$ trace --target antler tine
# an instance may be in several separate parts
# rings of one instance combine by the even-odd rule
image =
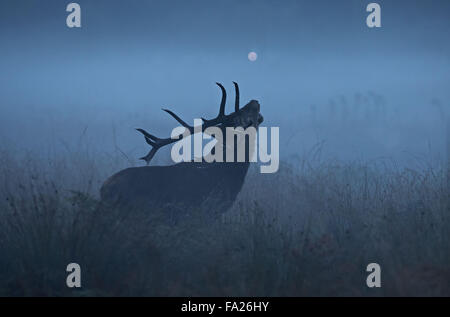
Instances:
[[[148,154],[145,156],[138,159],[143,160],[145,161],[148,166],[151,160],[154,156],[159,148],[152,148]]]
[[[160,139],[151,134],[146,131],[142,129],[138,128],[137,131],[141,132],[144,136],[146,141],[149,145],[154,146],[159,139],[160,141]]]
[[[235,87],[235,112],[238,112],[239,110],[240,96],[239,87],[237,83],[233,81],[233,83]]]
[[[227,94],[226,96],[226,91],[222,84],[218,83],[216,83],[220,88],[222,92],[222,96],[218,118],[224,117],[225,115],[225,110],[226,100]]]
[[[217,117],[209,120],[202,117],[201,119],[203,120],[204,124],[203,128],[205,128],[213,126],[218,124],[223,123],[223,122],[227,116],[225,114],[226,97],[227,97],[225,88],[224,88],[222,84],[221,84],[217,82],[216,83],[220,88],[222,92],[222,96],[219,113]]]
[[[190,132],[193,133],[193,127],[189,125],[178,116],[170,110],[166,109],[161,109],[166,112],[170,115],[178,122],[184,127],[188,129],[189,129]]]
[[[158,150],[160,148],[166,145],[177,142],[181,139],[183,135],[182,134],[176,139],[168,138],[162,139],[155,136],[142,129],[138,128],[136,130],[143,134],[147,143],[152,147],[151,151],[145,156],[139,159],[145,160],[147,164],[148,165]]]

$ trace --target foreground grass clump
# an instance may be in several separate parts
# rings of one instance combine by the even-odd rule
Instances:
[[[211,217],[211,206],[200,206],[186,217],[168,217],[167,210],[124,210],[102,205],[97,196],[99,184],[112,171],[104,171],[91,161],[75,169],[67,168],[71,164],[34,162],[18,163],[3,154],[1,172],[3,181],[0,185],[0,295],[129,296],[253,296],[366,295],[374,296],[393,295],[450,295],[450,221],[448,175],[445,168],[428,168],[420,170],[402,169],[380,162],[368,164],[330,161],[313,163],[306,160],[284,163],[276,175],[264,175],[250,171],[242,192],[231,210],[218,218]],[[365,284],[367,263],[378,262],[382,268],[382,289],[368,289]],[[75,290],[66,287],[66,265],[72,262],[80,263],[82,270],[82,289]]]

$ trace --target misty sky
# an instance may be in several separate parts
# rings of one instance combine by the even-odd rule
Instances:
[[[436,116],[427,110],[433,101],[448,108],[450,99],[449,84],[450,80],[449,1],[378,1],[382,9],[382,28],[370,30],[366,25],[366,5],[371,1],[351,0],[334,1],[216,0],[152,1],[78,0],[82,10],[82,28],[70,30],[66,25],[66,6],[70,1],[49,1],[2,0],[0,6],[0,135],[4,144],[21,145],[26,148],[55,142],[55,138],[71,140],[81,135],[85,129],[104,138],[116,128],[119,142],[125,150],[144,155],[147,148],[132,128],[143,127],[165,137],[176,124],[160,107],[170,107],[188,121],[200,116],[211,117],[217,113],[220,95],[215,82],[222,82],[229,91],[230,101],[233,97],[232,80],[240,83],[242,103],[254,98],[260,101],[266,125],[286,126],[285,131],[295,131],[300,116],[304,122],[312,104],[320,107],[341,96],[350,100],[356,94],[375,93],[382,96],[390,109],[402,109],[402,114],[414,113],[411,118],[418,121],[403,131],[406,135],[414,128],[420,129],[427,125],[427,141],[446,135],[431,130]],[[259,54],[256,62],[250,62],[246,56],[251,50]],[[310,133],[302,134],[305,144],[315,144]],[[390,138],[388,134],[379,138],[378,143]],[[22,134],[33,135],[33,142]]]

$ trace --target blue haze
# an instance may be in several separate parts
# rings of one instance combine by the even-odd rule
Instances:
[[[404,152],[445,157],[450,94],[449,1],[378,1],[382,8],[382,28],[370,29],[365,25],[367,0],[319,1],[229,0],[153,1],[79,0],[82,10],[82,29],[70,29],[65,25],[67,1],[30,1],[1,0],[0,7],[0,135],[3,147],[46,152],[76,145],[82,138],[98,151],[108,151],[117,146],[134,158],[144,155],[148,148],[133,128],[141,127],[165,138],[176,122],[161,111],[161,107],[168,107],[189,121],[200,116],[211,117],[217,113],[220,97],[215,81],[225,83],[229,96],[228,112],[232,109],[233,98],[232,81],[240,83],[242,103],[254,98],[260,101],[267,126],[279,126],[282,140],[282,157],[300,155],[321,141],[328,154],[348,159],[388,156],[404,158]],[[250,62],[246,56],[251,50],[259,54],[256,62]],[[370,110],[357,106],[361,101]]]

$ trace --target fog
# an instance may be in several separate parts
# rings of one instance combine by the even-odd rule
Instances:
[[[0,13],[0,296],[440,296],[450,295],[450,202],[449,198],[450,108],[450,41],[450,1],[377,1],[381,6],[381,29],[366,26],[366,1],[184,0],[77,0],[81,7],[81,28],[66,27],[68,1],[1,0]],[[215,118],[222,95],[215,82],[223,83],[228,93],[227,113],[234,111],[234,81],[240,84],[241,106],[256,98],[261,108],[253,101],[233,123],[255,125],[264,116],[262,127],[279,127],[280,167],[276,173],[261,174],[256,164],[215,165],[188,163],[173,167],[124,169],[146,164],[138,159],[151,150],[136,127],[165,139],[179,123],[160,109],[169,108],[191,125],[195,118]],[[69,262],[82,266],[82,289],[70,289],[66,268]],[[383,287],[369,287],[368,262],[381,265]],[[150,165],[172,165],[169,146],[157,153]],[[254,62],[248,59],[250,51],[259,56]]]
[[[321,155],[348,160],[391,158],[403,164],[425,160],[440,161],[447,157],[449,115],[450,45],[447,39],[450,28],[448,1],[378,1],[382,9],[382,27],[371,29],[366,26],[366,3],[359,1],[183,1],[126,1],[78,1],[82,11],[82,28],[66,27],[66,3],[61,1],[10,1],[0,3],[0,134],[2,147],[14,151],[47,155],[87,146],[96,152],[112,152],[129,157],[133,162],[147,153],[148,147],[134,128],[141,127],[161,137],[168,137],[177,123],[160,109],[168,107],[189,122],[198,117],[212,118],[218,111],[221,93],[214,82],[222,82],[228,90],[228,112],[232,111],[234,95],[232,80],[240,84],[242,105],[254,98],[260,102],[265,126],[280,126],[280,155],[282,159],[305,155],[320,148]],[[259,54],[256,62],[250,62],[246,56],[251,50]],[[161,151],[156,158],[156,162],[167,162],[167,153]]]

